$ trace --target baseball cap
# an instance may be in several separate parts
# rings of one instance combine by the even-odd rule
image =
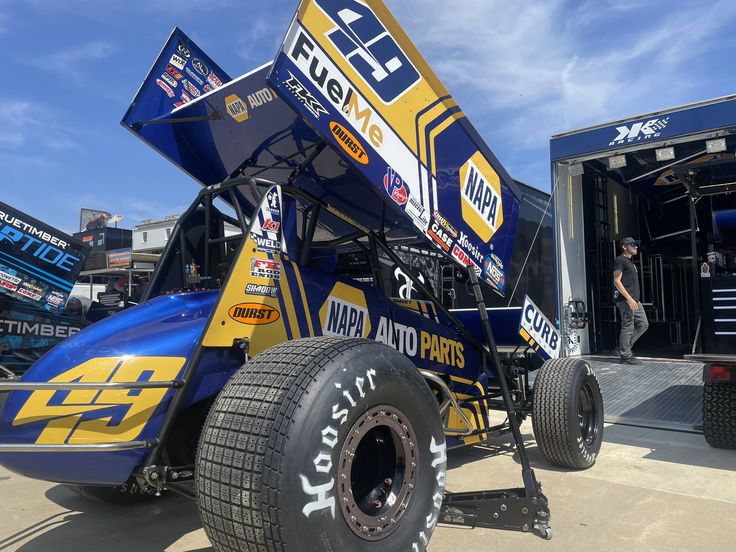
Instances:
[[[625,237],[620,241],[620,245],[623,246],[628,246],[633,245],[637,246],[639,245],[638,241],[630,237]]]

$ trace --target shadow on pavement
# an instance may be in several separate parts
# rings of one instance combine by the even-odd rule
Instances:
[[[159,552],[165,550],[185,535],[202,528],[194,501],[178,495],[163,496],[149,502],[133,506],[116,506],[94,502],[74,493],[59,484],[46,492],[46,498],[70,511],[58,513],[0,540],[0,551],[11,547],[24,552],[78,552],[80,548],[80,536],[84,534],[84,549],[108,552]],[[191,552],[212,552],[211,546]]]

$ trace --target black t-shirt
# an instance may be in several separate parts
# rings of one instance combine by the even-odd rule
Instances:
[[[621,280],[624,287],[634,300],[638,302],[640,299],[640,291],[638,274],[638,270],[632,261],[624,255],[620,255],[614,260],[613,271],[622,271],[622,276]],[[616,299],[617,302],[625,302],[626,298],[622,294],[618,293]]]

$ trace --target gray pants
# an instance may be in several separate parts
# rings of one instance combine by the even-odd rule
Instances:
[[[641,302],[638,303],[638,308],[635,312],[625,301],[617,302],[617,306],[621,315],[621,329],[619,341],[619,350],[622,359],[631,357],[633,344],[645,333],[649,326],[648,320]]]

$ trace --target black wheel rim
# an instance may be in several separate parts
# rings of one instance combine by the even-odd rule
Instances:
[[[373,541],[384,539],[398,528],[413,498],[417,469],[416,435],[410,422],[400,410],[392,406],[380,405],[365,411],[351,429],[340,451],[338,478],[338,498],[343,516],[351,530],[363,539]]]
[[[581,436],[585,445],[591,447],[596,440],[598,432],[598,415],[596,407],[595,395],[591,386],[588,382],[584,382],[579,393],[579,397],[578,416]]]

